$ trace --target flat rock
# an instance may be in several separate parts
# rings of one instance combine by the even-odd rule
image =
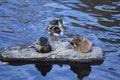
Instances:
[[[31,43],[22,45],[17,45],[5,48],[1,50],[0,51],[0,60],[5,61],[17,61],[15,60],[22,61],[64,61],[79,62],[90,62],[97,61],[101,60],[99,61],[103,60],[104,54],[101,48],[99,47],[93,46],[90,52],[86,53],[82,53],[79,51],[75,50],[71,48],[69,42],[67,41],[53,41],[51,42],[52,48],[53,50],[51,52],[47,53],[41,53],[37,52],[35,48],[36,44],[36,42]]]

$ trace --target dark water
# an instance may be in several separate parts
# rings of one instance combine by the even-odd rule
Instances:
[[[87,80],[119,80],[120,78],[120,24],[120,1],[118,0],[0,0],[0,48],[5,48],[3,47],[11,46],[17,44],[21,44],[33,41],[37,39],[39,37],[44,35],[48,35],[45,31],[45,27],[48,23],[50,21],[57,18],[61,18],[65,21],[65,26],[67,29],[66,33],[70,33],[81,34],[83,35],[92,41],[96,45],[101,47],[105,53],[105,59],[103,63],[99,65],[91,64],[93,65],[87,65],[83,66],[82,64],[77,65],[61,64],[43,65],[45,64],[29,64],[14,66],[16,65],[6,65],[1,63],[3,62],[0,62],[0,80],[80,80],[78,79]]]

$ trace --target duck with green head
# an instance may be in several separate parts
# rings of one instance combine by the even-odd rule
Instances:
[[[52,20],[48,25],[46,29],[47,32],[51,35],[59,36],[60,34],[63,35],[63,33],[65,30],[65,28],[64,28],[62,19],[57,19],[59,20]]]
[[[36,49],[38,52],[43,53],[47,53],[51,51],[52,49],[50,43],[49,45],[49,41],[48,38],[44,37],[40,37],[37,43],[38,43],[38,45]]]

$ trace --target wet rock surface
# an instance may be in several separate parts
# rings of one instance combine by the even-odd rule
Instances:
[[[40,53],[36,51],[36,44],[35,44],[36,42],[31,43],[22,45],[10,46],[12,47],[5,48],[0,51],[1,59],[2,60],[12,60],[10,61],[19,60],[24,60],[22,59],[29,61],[66,61],[81,62],[90,62],[94,60],[99,60],[103,59],[104,54],[103,53],[101,48],[99,47],[97,47],[93,46],[91,50],[92,51],[90,51],[87,53],[83,53],[74,49],[70,47],[70,43],[67,41],[51,41],[51,45],[53,50],[51,52],[47,53]]]

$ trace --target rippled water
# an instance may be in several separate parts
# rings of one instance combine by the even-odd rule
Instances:
[[[86,65],[78,64],[80,65],[58,64],[47,65],[41,64],[22,64],[16,65],[18,64],[5,65],[0,62],[0,80],[77,80],[81,79],[86,80],[119,80],[120,76],[120,62],[119,64],[120,58],[120,1],[118,0],[0,0],[0,48],[5,48],[3,47],[11,46],[17,44],[22,44],[28,42],[34,41],[35,40],[39,37],[45,35],[49,36],[48,35],[45,31],[45,27],[49,22],[50,21],[57,18],[61,18],[65,21],[65,26],[67,29],[66,33],[70,33],[81,34],[83,35],[92,41],[96,45],[101,47],[105,53],[105,59],[103,63],[99,65],[91,64],[93,65]]]

